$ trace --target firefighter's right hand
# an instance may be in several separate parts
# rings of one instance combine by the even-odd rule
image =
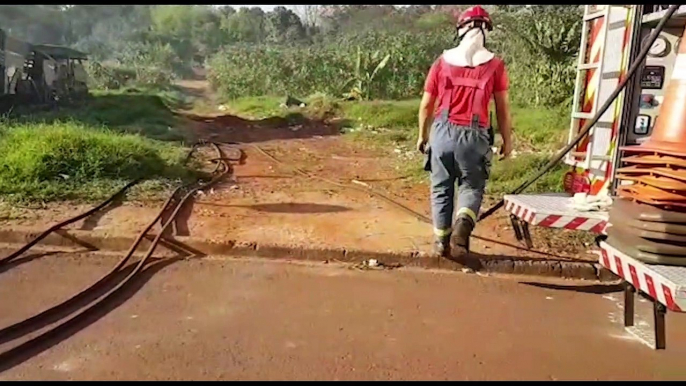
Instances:
[[[499,155],[500,155],[500,159],[501,161],[507,159],[511,156],[512,150],[512,145],[509,143],[503,143],[500,148]]]
[[[425,154],[427,145],[428,144],[428,140],[425,139],[420,137],[417,141],[416,149],[417,149],[420,153]]]

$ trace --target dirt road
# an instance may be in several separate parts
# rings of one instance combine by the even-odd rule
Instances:
[[[0,374],[0,380],[443,380],[620,380],[685,379],[683,360],[686,350],[686,318],[680,314],[668,314],[668,350],[657,353],[630,338],[621,327],[620,294],[586,283],[575,291],[546,288],[525,283],[526,279],[498,278],[419,270],[361,271],[330,264],[300,265],[271,261],[202,260],[162,261],[150,266],[133,288],[102,316],[34,357]],[[57,254],[23,261],[0,274],[0,326],[6,326],[58,302],[99,278],[117,259],[91,255]],[[2,352],[18,342],[1,345]],[[556,285],[575,286],[570,281]]]

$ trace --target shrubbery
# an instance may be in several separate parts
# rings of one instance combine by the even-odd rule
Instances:
[[[416,36],[410,33],[388,34],[371,33],[362,37],[349,37],[333,43],[299,47],[284,47],[270,46],[252,47],[238,46],[227,48],[210,59],[209,81],[224,97],[231,98],[246,96],[286,94],[307,95],[319,92],[337,96],[351,95],[360,99],[399,99],[416,96],[421,90],[426,72],[450,40],[444,33],[428,33],[418,42]]]
[[[87,64],[92,87],[96,89],[117,89],[129,86],[152,86],[169,85],[176,79],[188,74],[190,70],[190,65],[183,62],[169,44],[153,43],[132,44],[125,49],[118,60],[106,62],[92,61]]]
[[[252,45],[248,46],[236,45],[225,48],[211,58],[209,76],[212,85],[226,98],[246,96],[292,94],[303,96],[321,92],[334,96],[361,99],[399,99],[417,97],[421,92],[426,74],[433,61],[446,49],[454,46],[452,30],[443,23],[430,29],[420,28],[410,31],[384,31],[370,30],[359,33],[337,36],[317,44],[301,46]],[[494,18],[500,22],[487,44],[507,62],[511,83],[510,93],[514,103],[523,106],[556,106],[571,100],[580,34],[581,9],[568,6],[538,6],[531,9],[496,12]],[[430,19],[427,13],[414,24]]]

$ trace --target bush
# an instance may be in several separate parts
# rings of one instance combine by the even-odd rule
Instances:
[[[133,65],[113,64],[104,64],[97,62],[90,62],[86,70],[89,71],[90,89],[111,90],[115,90],[127,87],[146,86],[166,86],[171,84],[175,78],[174,74],[170,72],[153,65],[147,65],[137,64]]]
[[[112,90],[119,89],[135,82],[136,78],[135,70],[117,65],[109,64],[109,65],[94,61],[90,61],[87,66],[87,70],[89,75],[89,86],[91,89]]]
[[[497,12],[492,16],[498,23],[490,39],[494,51],[502,55],[507,64],[511,83],[510,93],[513,101],[521,106],[556,106],[560,104],[569,104],[573,94],[578,51],[581,37],[583,6],[575,5],[537,5],[533,6],[520,7],[515,11]]]
[[[320,43],[308,46],[235,45],[227,47],[210,59],[209,81],[223,97],[230,99],[247,96],[280,95],[289,94],[303,96],[319,92],[340,97],[359,99],[402,99],[420,96],[427,72],[433,62],[444,50],[454,46],[453,36],[443,13],[427,13],[417,20],[418,28],[411,30],[389,31],[369,29],[346,34],[336,34]],[[511,83],[510,92],[513,103],[522,106],[554,106],[570,102],[573,91],[582,17],[580,6],[531,6],[493,12],[496,28],[487,42],[488,46],[506,61]]]
[[[139,43],[129,45],[116,62],[105,63],[96,61],[89,62],[88,67],[92,88],[109,90],[132,86],[167,86],[180,76],[186,75],[190,71],[184,64],[169,44],[151,43]]]

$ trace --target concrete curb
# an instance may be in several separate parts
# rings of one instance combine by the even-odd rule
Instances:
[[[399,253],[327,248],[304,248],[300,246],[271,245],[229,240],[223,241],[201,240],[179,236],[164,238],[161,245],[176,252],[198,255],[214,255],[232,257],[254,257],[270,259],[312,261],[332,261],[346,263],[359,263],[365,260],[374,259],[388,266],[398,266],[454,270],[461,270],[465,267],[447,260],[428,256],[418,252]],[[464,264],[478,272],[540,276],[602,281],[606,282],[618,280],[616,276],[596,263],[586,262],[560,261],[511,257],[498,257],[479,255]],[[110,236],[105,233],[75,230],[60,230],[47,236],[39,244],[55,247],[69,247],[80,246],[95,250],[115,252],[127,252],[137,236]],[[30,230],[0,230],[0,243],[11,244],[25,244],[41,233]],[[139,245],[138,251],[146,251],[155,235],[150,233]]]

